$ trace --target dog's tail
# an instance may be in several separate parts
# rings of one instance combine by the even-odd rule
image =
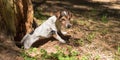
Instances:
[[[29,38],[30,34],[26,34],[21,41],[21,44],[23,44],[25,40]]]

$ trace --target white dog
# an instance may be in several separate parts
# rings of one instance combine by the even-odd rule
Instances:
[[[70,28],[71,26],[70,22],[72,15],[70,12],[66,11],[58,11],[57,13],[49,18],[47,19],[49,20],[47,20],[42,24],[36,28],[32,34],[26,34],[21,41],[21,43],[25,44],[24,45],[24,48],[27,49],[29,49],[32,45],[33,43],[40,39],[48,38],[52,36],[58,40],[63,43],[67,43],[66,42],[65,40],[61,38],[60,33],[62,35],[66,33],[67,32],[61,32],[61,27],[63,27]]]

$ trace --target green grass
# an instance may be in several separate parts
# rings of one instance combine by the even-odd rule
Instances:
[[[33,52],[36,53],[37,49],[38,48],[30,48],[27,53],[26,51],[24,51],[22,46],[22,50],[23,50],[21,54],[21,55],[24,59],[25,60],[37,60],[37,57],[33,57],[29,56],[30,55],[28,54]],[[30,53],[28,53],[28,52],[29,52]]]
[[[114,57],[114,60],[120,60],[120,46],[118,45],[117,51]]]
[[[103,29],[102,32],[103,36],[104,35],[108,33],[108,30],[107,29]]]
[[[67,49],[59,48],[61,47],[56,47],[57,51],[56,53],[49,53],[44,49],[40,49],[39,53],[40,51],[40,55],[38,55],[34,57],[29,56],[30,53],[34,53],[38,50],[35,48],[30,48],[28,51],[28,52],[23,51],[21,54],[21,55],[24,59],[25,60],[35,60],[39,59],[39,58],[43,60],[48,60],[46,59],[51,60],[77,60],[79,59],[75,57],[79,55],[79,52],[75,50],[72,49],[72,47],[68,46]],[[65,51],[68,51],[68,54],[65,54]]]
[[[98,56],[97,54],[94,58],[95,60],[99,60],[100,58],[99,54]]]
[[[120,55],[120,46],[118,46],[118,52]]]
[[[101,20],[103,23],[107,23],[108,22],[107,15],[108,14],[106,14],[102,16]]]
[[[46,51],[43,49],[41,49],[42,56],[41,54],[41,56],[43,60],[49,59],[50,60],[79,60],[75,57],[80,53],[76,51],[71,49],[71,47],[68,47],[68,54],[65,54],[66,49],[65,51],[65,49],[61,49],[60,47],[56,47],[57,51],[56,53],[52,53],[48,54],[47,51]]]
[[[89,60],[88,56],[82,56],[80,60]]]
[[[47,20],[49,16],[47,15],[43,15],[41,11],[37,11],[34,13],[34,17],[35,17],[40,20]]]
[[[82,39],[82,38],[78,40],[74,40],[74,44],[81,46],[83,46],[85,44],[84,39]]]
[[[30,53],[34,53],[32,52],[36,53],[37,49],[38,48],[31,48],[27,51]]]
[[[93,9],[90,11],[94,14],[98,13],[97,12],[97,9]]]
[[[77,25],[78,24],[78,20],[73,20],[70,22],[74,25]]]
[[[95,37],[96,34],[92,32],[93,33],[89,33],[86,37],[86,39],[90,42],[92,42]]]
[[[28,54],[29,53],[23,52],[22,51],[21,55],[24,59],[25,60],[36,60],[38,59],[34,57],[30,57]]]

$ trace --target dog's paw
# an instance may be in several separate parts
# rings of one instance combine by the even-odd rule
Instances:
[[[63,35],[67,34],[67,32],[63,32],[62,30],[62,34],[65,34]]]
[[[59,41],[62,43],[66,43],[67,42],[63,40]]]

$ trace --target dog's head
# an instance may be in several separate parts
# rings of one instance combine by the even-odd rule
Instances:
[[[59,11],[55,14],[58,20],[64,27],[69,28],[73,25],[70,23],[72,18],[72,13],[71,13],[68,11]]]

